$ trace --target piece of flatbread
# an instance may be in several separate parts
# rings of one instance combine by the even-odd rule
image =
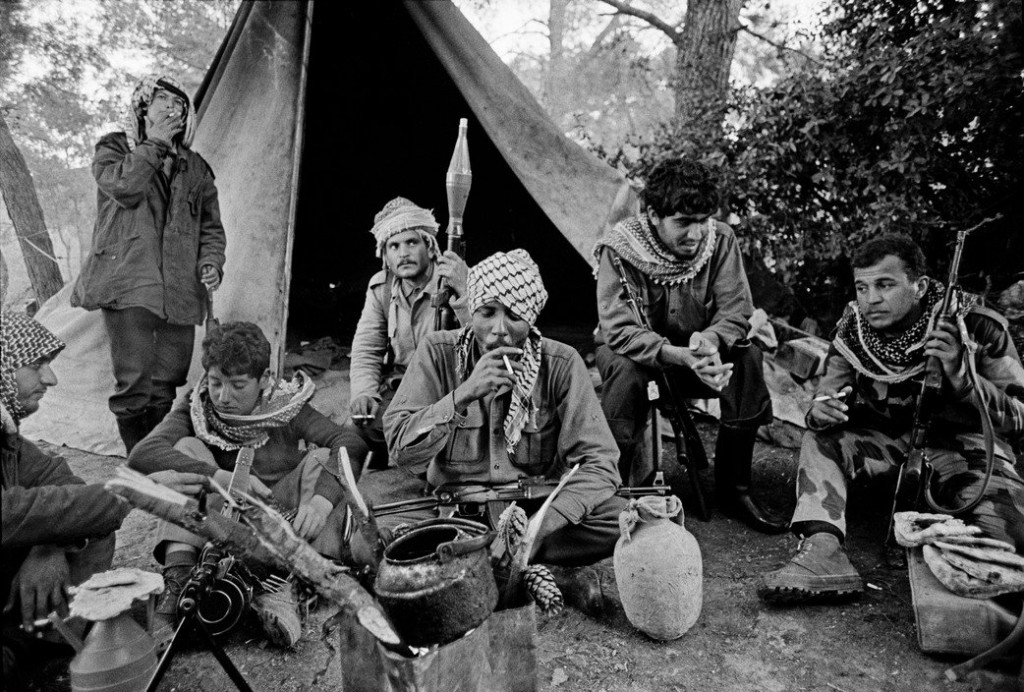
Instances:
[[[967,573],[976,578],[993,584],[1004,585],[1019,590],[1024,589],[1024,571],[995,563],[972,560],[951,552],[942,551],[942,557],[953,566]]]
[[[134,568],[125,568],[123,567],[96,574],[78,586],[78,589],[96,589],[133,584],[140,580],[141,570]]]
[[[1024,557],[1013,552],[997,549],[962,545],[940,541],[935,541],[932,545],[943,550],[965,556],[977,561],[988,562],[1024,569]]]
[[[922,550],[925,561],[931,571],[940,583],[953,593],[962,596],[973,598],[989,598],[999,595],[1016,591],[1020,588],[1000,583],[995,583],[982,579],[977,578],[950,563],[940,550],[930,545],[925,545]]]
[[[963,545],[977,547],[989,548],[1011,552],[1015,552],[1015,546],[1006,542],[978,535],[969,535],[967,536],[946,536],[941,539],[944,542],[957,545]]]
[[[107,620],[131,609],[132,601],[161,593],[164,588],[164,581],[161,575],[133,568],[119,568],[93,576],[80,586],[69,589],[73,596],[69,610],[71,615],[94,621]]]
[[[935,539],[950,536],[976,535],[982,532],[981,528],[967,525],[961,520],[945,514],[931,514],[915,512],[899,512],[894,515],[894,535],[898,544],[905,547],[915,547],[929,543],[933,543]]]

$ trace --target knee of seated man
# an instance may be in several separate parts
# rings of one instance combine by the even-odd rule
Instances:
[[[173,446],[174,449],[196,460],[207,462],[216,468],[216,462],[213,454],[206,444],[196,437],[183,437],[176,442]]]

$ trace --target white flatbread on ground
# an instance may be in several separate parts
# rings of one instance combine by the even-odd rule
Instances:
[[[968,536],[980,534],[982,531],[980,527],[966,525],[962,520],[943,514],[933,514],[914,512],[899,512],[894,515],[894,535],[898,544],[905,547],[916,547],[928,543],[932,543],[936,539],[948,536]]]

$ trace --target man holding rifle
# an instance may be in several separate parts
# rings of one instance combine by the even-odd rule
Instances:
[[[960,298],[956,319],[937,318],[944,292],[942,284],[927,277],[924,254],[912,240],[898,236],[883,236],[863,244],[852,257],[856,300],[851,302],[840,320],[816,398],[808,412],[797,477],[797,505],[790,527],[802,540],[798,553],[786,566],[765,575],[758,593],[769,602],[821,601],[862,592],[863,582],[844,552],[847,483],[892,471],[908,456],[919,378],[929,357],[936,357],[942,365],[942,386],[931,416],[927,448],[938,479],[937,499],[944,504],[962,504],[976,495],[986,470],[985,439],[976,402],[985,401],[994,429],[994,471],[982,502],[964,516],[965,522],[979,526],[987,537],[1014,545],[1018,552],[1024,551],[1024,483],[1013,467],[1024,433],[1024,370],[1001,315]],[[965,361],[965,337],[979,347],[974,357],[978,376],[972,379]]]
[[[637,459],[650,406],[648,383],[659,373],[670,379],[673,391],[687,398],[719,397],[721,404],[721,419],[714,459],[716,497],[720,509],[762,532],[784,532],[786,524],[763,509],[751,495],[752,456],[757,428],[772,421],[771,401],[763,377],[761,351],[746,338],[754,305],[733,229],[713,218],[719,207],[718,183],[711,169],[699,162],[668,159],[652,169],[642,196],[643,213],[618,224],[597,246],[597,294],[601,344],[595,354],[604,384],[602,406],[621,454],[619,468],[626,483]],[[639,320],[623,291],[621,279],[629,283],[648,319]]]
[[[548,297],[535,263],[523,249],[492,255],[469,271],[468,293],[471,323],[460,330],[430,333],[420,345],[385,416],[384,427],[392,459],[402,468],[425,463],[429,488],[466,483],[488,485],[512,483],[523,477],[543,477],[556,480],[577,463],[579,468],[551,504],[538,533],[534,561],[565,566],[589,565],[610,555],[619,536],[618,517],[627,503],[615,494],[619,486],[617,451],[580,355],[568,345],[542,338],[534,324]],[[569,601],[591,611],[600,607],[599,584],[594,570],[554,571]],[[407,513],[398,522],[431,517],[431,512]],[[537,501],[521,503],[529,514],[540,506]],[[423,488],[410,485],[403,493],[412,497]],[[391,499],[400,499],[398,488],[391,488]]]
[[[450,303],[461,323],[466,324],[465,303],[466,263],[453,251],[441,252],[436,239],[438,225],[431,211],[417,206],[405,198],[397,197],[389,202],[376,216],[371,231],[376,243],[376,253],[385,266],[370,279],[362,312],[354,336],[351,354],[351,394],[350,413],[364,440],[375,456],[374,466],[386,468],[387,458],[382,425],[382,418],[420,341],[433,330],[434,316],[431,300],[443,277],[451,285],[454,295]]]

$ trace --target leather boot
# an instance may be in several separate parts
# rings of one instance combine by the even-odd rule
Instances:
[[[190,576],[195,563],[181,562],[176,564],[165,566],[163,570],[164,590],[158,597],[150,626],[152,636],[156,644],[158,652],[162,652],[169,644],[174,634],[178,620],[177,606],[180,595]]]
[[[130,453],[136,444],[146,437],[150,431],[148,411],[144,410],[138,413],[121,415],[117,415],[117,423],[120,436],[126,448],[126,456]]]
[[[863,581],[845,553],[838,538],[831,533],[820,532],[803,539],[797,553],[790,562],[780,569],[765,574],[758,589],[759,595],[767,602],[781,604],[836,601],[857,595],[864,590]]]
[[[604,598],[599,575],[593,567],[568,567],[549,565],[550,570],[566,604],[573,606],[585,614],[595,618],[600,616],[605,610]]]
[[[769,534],[784,533],[788,528],[788,522],[763,508],[750,492],[752,473],[752,459],[756,430],[750,430],[721,427],[717,437],[714,467],[716,500],[720,511],[728,516],[738,519],[757,531]]]

